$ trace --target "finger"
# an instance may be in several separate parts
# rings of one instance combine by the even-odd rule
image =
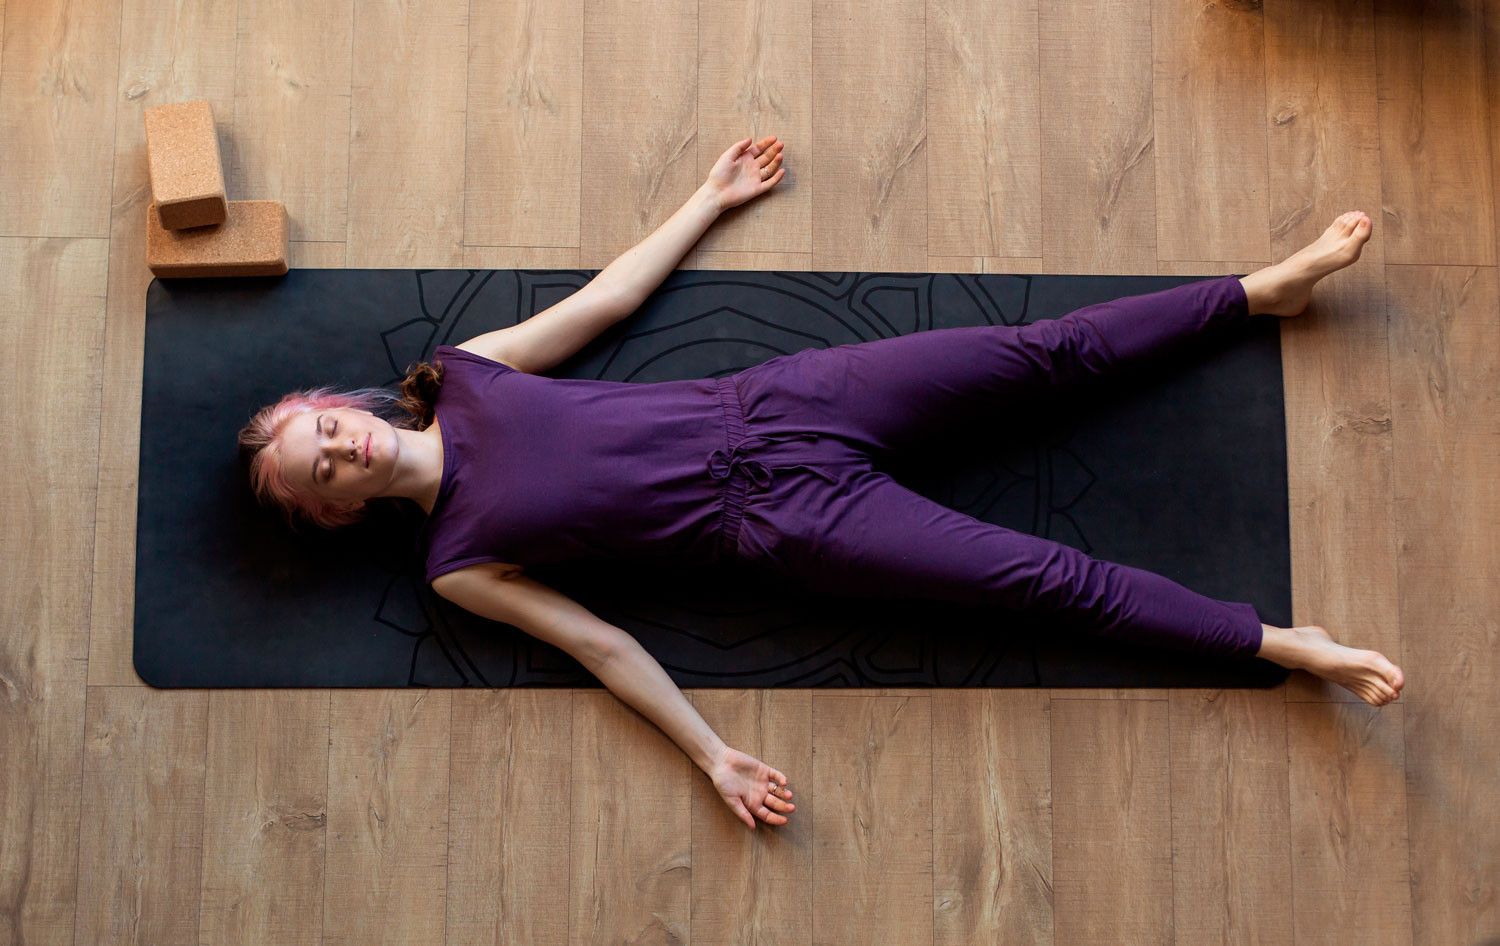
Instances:
[[[778,152],[775,158],[762,167],[762,175],[763,179],[770,176],[773,173],[782,165],[782,155]]]
[[[754,820],[741,800],[737,797],[732,800],[732,806],[740,820],[746,823],[753,830],[755,826]]]
[[[794,810],[795,806],[783,799],[773,796],[768,796],[765,803],[766,807],[785,814]]]
[[[784,143],[778,142],[772,147],[762,149],[763,153],[758,160],[759,165],[764,168],[775,157],[779,157],[784,149]]]
[[[786,169],[783,167],[772,177],[762,182],[761,193],[767,191],[784,177]]]
[[[774,813],[764,806],[760,806],[756,812],[756,816],[767,823],[775,825],[784,824],[788,822],[787,818],[781,815]]]

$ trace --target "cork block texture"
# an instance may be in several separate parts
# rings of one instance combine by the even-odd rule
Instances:
[[[284,275],[289,269],[289,220],[284,206],[278,201],[261,200],[227,202],[228,217],[222,224],[186,229],[168,229],[162,225],[159,207],[154,203],[148,208],[146,258],[149,269],[158,277],[251,276]]]
[[[228,215],[227,198],[220,151],[209,104],[205,99],[150,107],[144,112],[149,173],[154,200],[159,207],[162,226],[169,230],[224,223]]]

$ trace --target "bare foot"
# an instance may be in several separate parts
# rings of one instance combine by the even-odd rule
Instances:
[[[1373,705],[1382,706],[1398,698],[1404,683],[1404,675],[1400,668],[1378,652],[1350,648],[1334,641],[1323,627],[1313,626],[1284,629],[1264,626],[1265,636],[1260,655],[1289,668],[1305,670],[1342,686]]]
[[[1305,310],[1310,301],[1313,286],[1322,278],[1357,261],[1371,232],[1372,222],[1362,211],[1352,211],[1339,216],[1318,239],[1281,262],[1258,271],[1242,279],[1250,305],[1250,314],[1272,314],[1285,317],[1298,315]]]

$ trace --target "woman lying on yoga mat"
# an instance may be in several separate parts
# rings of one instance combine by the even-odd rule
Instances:
[[[422,532],[427,577],[438,594],[484,617],[511,624],[569,653],[688,752],[742,821],[784,824],[794,807],[782,773],[722,742],[637,640],[524,573],[524,566],[595,556],[731,562],[783,575],[812,590],[849,595],[898,596],[1054,612],[1097,633],[1157,646],[1266,659],[1328,678],[1378,706],[1398,697],[1403,673],[1380,653],[1341,646],[1321,628],[1264,626],[1250,604],[1212,600],[1151,572],[1097,560],[1069,546],[979,521],[908,490],[872,466],[872,455],[912,446],[941,424],[1163,353],[1186,339],[1262,313],[1288,317],[1302,312],[1318,279],[1357,260],[1372,224],[1362,212],[1343,213],[1317,240],[1285,261],[1242,278],[1229,276],[1099,304],[1035,324],[948,328],[780,356],[723,378],[639,384],[542,376],[640,306],[720,213],[769,190],[784,176],[780,141],[738,141],[719,158],[705,183],[671,219],[570,297],[519,324],[436,349],[432,364],[416,364],[402,384],[407,419],[391,422],[372,411],[396,400],[391,392],[298,391],[259,413],[241,433],[257,495],[319,525],[333,527],[357,520],[366,501],[382,497],[410,498],[428,513]]]

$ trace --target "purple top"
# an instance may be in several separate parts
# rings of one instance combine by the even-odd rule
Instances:
[[[434,407],[439,422],[444,462],[438,497],[418,536],[426,557],[426,580],[473,563],[547,564],[590,557],[702,559],[710,554],[723,501],[719,483],[706,474],[706,457],[727,445],[726,422],[713,378],[646,383],[551,378],[527,373],[446,344],[435,349],[433,360],[444,364],[444,376]]]

